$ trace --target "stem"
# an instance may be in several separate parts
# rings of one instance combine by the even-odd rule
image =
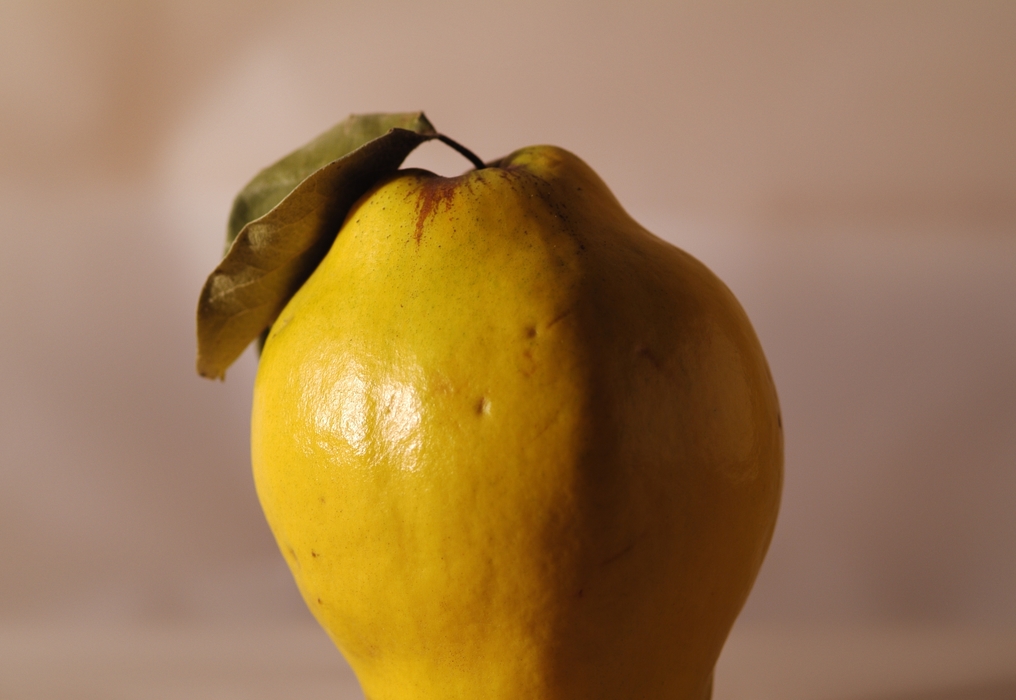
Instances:
[[[452,139],[442,134],[438,134],[436,138],[452,148],[469,160],[477,170],[483,169],[487,167],[482,160],[471,151]]]

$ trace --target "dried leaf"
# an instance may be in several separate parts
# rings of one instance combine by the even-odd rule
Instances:
[[[266,214],[307,177],[327,164],[344,156],[370,141],[383,135],[395,127],[423,134],[434,134],[434,129],[422,112],[406,113],[352,115],[300,148],[259,172],[234,199],[228,222],[226,246],[227,250],[244,226],[251,221]]]
[[[419,144],[438,136],[422,113],[354,116],[262,172],[237,197],[230,219],[228,236],[234,238],[224,259],[206,281],[198,303],[198,373],[208,378],[224,378],[226,369],[260,333],[270,327],[284,307],[325,256],[351,206],[378,181],[396,171],[408,154]]]

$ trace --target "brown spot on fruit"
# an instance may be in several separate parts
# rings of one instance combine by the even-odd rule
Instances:
[[[565,318],[573,313],[573,308],[567,308],[559,313],[546,324],[545,329],[549,329],[561,321]]]
[[[522,361],[520,364],[519,368],[522,374],[527,377],[532,376],[536,370],[536,363],[533,356],[532,350],[526,347],[522,352]]]
[[[605,559],[602,563],[603,566],[607,566],[630,552],[633,548],[635,543],[631,542],[626,546],[619,551]]]
[[[662,371],[662,363],[655,353],[646,346],[641,345],[636,348],[635,353],[637,357],[647,360],[657,371]]]
[[[435,213],[439,205],[444,204],[445,208],[450,207],[459,187],[465,186],[462,176],[448,178],[435,176],[422,179],[418,195],[418,214],[414,236],[417,246],[422,242],[423,230],[427,218]]]

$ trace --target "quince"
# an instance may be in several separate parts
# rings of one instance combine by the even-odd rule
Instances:
[[[264,344],[253,395],[252,450],[255,483],[266,517],[308,606],[348,660],[371,700],[574,700],[635,698],[705,700],[711,696],[713,669],[729,630],[749,593],[773,533],[781,491],[783,442],[777,395],[759,342],[746,315],[727,287],[695,258],[652,235],[630,218],[597,175],[577,157],[557,147],[531,147],[461,176],[446,178],[421,170],[401,170],[372,187],[352,208],[323,261],[282,310]]]

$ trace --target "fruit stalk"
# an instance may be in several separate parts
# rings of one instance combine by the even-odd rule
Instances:
[[[481,170],[487,167],[485,163],[476,155],[471,151],[449,137],[439,133],[436,138],[452,148],[469,160],[474,166],[476,170]]]

